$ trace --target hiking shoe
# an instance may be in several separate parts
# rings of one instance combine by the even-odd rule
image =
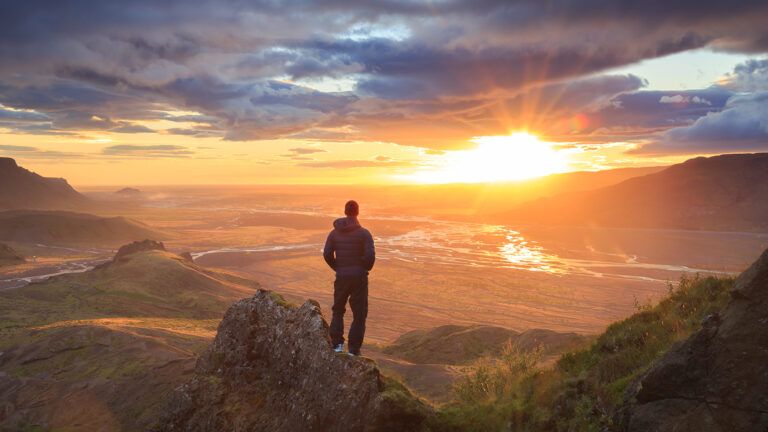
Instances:
[[[334,346],[334,351],[337,353],[341,353],[343,352],[344,344],[342,343]]]
[[[359,350],[357,351],[349,351],[348,354],[350,356],[360,356],[360,352]]]

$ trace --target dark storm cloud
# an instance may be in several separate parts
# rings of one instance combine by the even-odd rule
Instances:
[[[531,0],[495,0],[424,2],[397,0],[362,2],[347,0],[316,1],[300,0],[278,1],[204,0],[191,4],[186,1],[31,0],[2,2],[0,15],[0,104],[15,109],[33,110],[40,119],[13,118],[10,129],[21,132],[60,133],[77,130],[103,130],[127,133],[150,133],[139,121],[161,119],[200,124],[191,128],[173,128],[164,133],[242,140],[294,138],[383,140],[435,148],[446,147],[469,136],[494,133],[510,126],[503,121],[531,116],[523,112],[535,104],[548,113],[532,120],[551,126],[623,92],[639,90],[637,81],[592,82],[596,91],[565,88],[571,83],[586,90],[583,77],[612,67],[708,45],[725,51],[768,51],[768,2],[748,0],[735,1]],[[608,109],[597,116],[598,123],[609,129],[628,124],[644,129],[659,124],[659,116],[643,112],[643,97],[616,101],[625,105],[624,112]],[[695,121],[705,107],[676,108],[669,104],[659,110],[674,112],[670,127]],[[351,91],[336,92],[316,83],[340,78],[354,83]],[[435,131],[433,139],[414,137],[417,130]],[[199,112],[193,115],[172,115],[177,110]],[[642,114],[637,120],[627,117],[634,109]],[[540,92],[539,99],[520,95]],[[560,93],[547,94],[543,87]]]

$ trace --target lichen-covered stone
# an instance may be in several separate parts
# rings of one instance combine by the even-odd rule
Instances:
[[[169,412],[158,424],[157,431],[419,431],[430,410],[404,388],[383,380],[373,360],[338,354],[332,351],[327,325],[316,302],[308,301],[300,307],[291,307],[268,291],[260,290],[251,298],[238,301],[226,313],[213,343],[198,361],[194,377],[178,389],[170,403]]]

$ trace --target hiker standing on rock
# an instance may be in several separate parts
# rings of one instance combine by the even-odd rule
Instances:
[[[344,340],[344,316],[348,300],[353,315],[353,319],[349,330],[349,355],[358,356],[363,342],[368,308],[368,272],[372,269],[375,259],[374,241],[370,232],[361,226],[358,220],[359,206],[356,201],[350,200],[345,205],[345,217],[336,219],[333,224],[334,228],[328,235],[324,249],[323,256],[328,265],[337,273],[334,285],[334,298],[330,328],[330,334],[335,352],[343,352]]]

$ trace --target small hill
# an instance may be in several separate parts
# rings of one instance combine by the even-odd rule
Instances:
[[[19,254],[13,249],[9,246],[3,243],[0,243],[0,267],[4,266],[11,265],[19,264],[25,262],[25,258]]]
[[[69,185],[66,180],[59,178],[47,178],[18,166],[14,159],[4,157],[0,157],[0,210],[19,209],[77,209],[89,204],[89,200]]]
[[[136,188],[127,187],[119,190],[115,191],[115,194],[118,195],[126,197],[134,197],[142,195],[142,191]]]
[[[224,312],[233,301],[250,295],[258,288],[258,284],[231,274],[202,268],[184,258],[165,251],[162,243],[145,241],[123,247],[113,261],[83,273],[58,276],[20,288],[0,291],[0,398],[3,402],[3,413],[0,417],[0,430],[146,430],[160,414],[159,410],[172,391],[192,373],[196,359],[209,343]]]
[[[639,380],[620,419],[621,430],[629,432],[694,430],[699,431],[768,431],[768,326],[768,249],[760,258],[736,280],[729,303],[722,312],[710,315],[704,322],[703,327],[682,343],[673,347]]]
[[[239,301],[229,309],[220,325],[214,342],[198,361],[194,377],[176,392],[168,414],[160,423],[158,431],[209,431],[240,430],[291,431],[417,431],[423,429],[430,411],[426,406],[411,396],[406,389],[382,377],[374,362],[361,357],[351,357],[333,352],[326,323],[317,303],[309,300],[300,307],[290,306],[276,294],[260,290],[252,298]]]
[[[0,240],[12,241],[24,243],[37,243],[49,245],[75,245],[79,244],[107,246],[115,246],[127,242],[147,238],[166,238],[165,234],[140,222],[122,217],[104,217],[88,214],[58,211],[13,210],[0,213]]]
[[[617,184],[592,191],[564,194],[531,202],[497,218],[506,222],[520,222],[540,224],[573,225],[591,225],[616,227],[659,228],[734,231],[768,231],[768,153],[753,154],[729,154],[706,158],[696,158],[655,173],[629,179]]]

